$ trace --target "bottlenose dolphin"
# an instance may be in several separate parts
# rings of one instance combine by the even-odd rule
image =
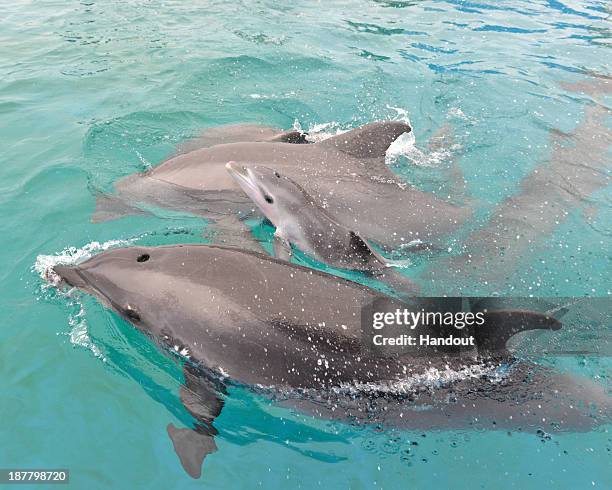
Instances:
[[[585,106],[583,121],[569,134],[551,130],[551,142],[552,150],[549,158],[523,179],[520,185],[520,191],[504,200],[494,209],[488,222],[468,235],[463,246],[465,253],[435,262],[421,277],[422,282],[449,293],[465,294],[476,283],[481,290],[483,283],[496,290],[505,286],[510,275],[524,265],[523,260],[533,254],[554,231],[562,223],[576,210],[582,210],[588,216],[594,209],[592,194],[609,186],[612,181],[610,151],[612,147],[612,132],[608,126],[612,111],[599,98],[612,93],[612,80],[608,77],[596,77],[572,84],[561,84],[565,89],[580,91],[593,99]]]
[[[398,121],[383,121],[369,124],[340,135],[313,144],[295,144],[300,138],[292,131],[269,138],[270,131],[265,132],[265,142],[261,131],[242,131],[232,126],[231,136],[223,140],[223,128],[218,129],[216,138],[205,139],[202,144],[222,143],[197,149],[178,155],[143,173],[126,177],[116,182],[116,196],[101,196],[93,221],[114,218],[114,203],[120,203],[121,212],[130,212],[129,208],[141,203],[194,213],[217,221],[240,212],[250,212],[254,206],[226,170],[224,165],[230,161],[265,165],[284,174],[298,183],[311,195],[321,201],[338,221],[362,235],[392,249],[416,239],[430,242],[457,229],[467,218],[469,211],[436,198],[433,194],[421,191],[401,181],[385,164],[385,152],[398,137],[412,129],[408,124]]]
[[[318,260],[338,268],[365,272],[385,282],[402,294],[414,294],[417,289],[416,285],[402,274],[389,268],[406,265],[406,261],[395,261],[386,259],[362,237],[340,223],[305,191],[301,186],[291,179],[268,167],[257,165],[240,165],[230,161],[225,168],[258,207],[267,219],[276,227],[274,245],[275,253],[278,258],[289,260],[293,245]]]
[[[403,427],[455,427],[520,428],[534,432],[543,425],[564,429],[589,430],[611,409],[608,395],[596,386],[534,367],[516,367],[504,347],[507,339],[518,332],[534,328],[559,329],[558,320],[536,312],[496,309],[494,303],[486,303],[488,315],[474,347],[416,347],[400,353],[382,353],[368,347],[360,316],[374,306],[391,311],[402,305],[417,311],[432,299],[403,303],[358,284],[257,253],[227,247],[204,245],[153,246],[108,250],[76,266],[57,266],[53,269],[66,284],[93,295],[164,346],[189,358],[185,365],[185,384],[180,393],[183,404],[197,421],[193,429],[167,428],[183,467],[193,477],[200,477],[203,457],[216,450],[214,421],[221,411],[226,388],[238,384],[286,394],[285,402],[300,409],[333,417],[354,416],[369,414],[372,400],[387,405],[381,415],[385,424]],[[386,386],[431,376],[431,369],[460,373],[437,388],[390,394]],[[494,370],[490,379],[480,371],[468,377],[460,375],[466,364],[473,364],[481,349],[509,373],[500,378]],[[464,300],[443,298],[437,307],[461,312]],[[363,396],[357,395],[363,386],[368,390]],[[332,406],[320,400],[331,400]]]

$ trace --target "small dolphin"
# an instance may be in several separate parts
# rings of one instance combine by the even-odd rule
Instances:
[[[545,422],[559,429],[589,430],[610,412],[610,399],[600,387],[529,365],[517,368],[504,343],[514,334],[529,329],[559,329],[558,320],[536,312],[497,309],[488,299],[486,320],[477,333],[475,347],[414,347],[398,354],[379,352],[369,346],[367,333],[362,328],[361,314],[376,305],[382,311],[405,307],[417,312],[432,302],[431,298],[403,303],[358,284],[260,254],[228,247],[203,245],[178,245],[174,246],[125,248],[106,251],[76,266],[56,266],[54,270],[66,284],[93,295],[140,330],[157,340],[161,345],[190,358],[185,364],[185,384],[180,391],[181,401],[197,422],[191,430],[168,426],[168,431],[184,469],[194,478],[200,477],[203,457],[216,450],[214,420],[222,411],[227,388],[236,384],[287,393],[295,390],[296,396],[286,402],[303,410],[336,418],[363,413],[373,396],[386,407],[380,415],[386,425],[417,428],[455,427],[516,428],[535,432]],[[453,371],[459,375],[457,384],[452,377],[429,390],[385,395],[385,387],[431,378],[433,372]],[[510,374],[499,379],[494,370],[490,380],[477,369],[472,376],[461,375],[466,364],[473,365],[481,349]],[[434,308],[461,312],[465,299],[443,298],[434,303]],[[333,405],[319,404],[320,396],[333,398]],[[428,326],[427,333],[442,334],[440,327]],[[361,387],[371,387],[361,397]]]
[[[241,165],[230,161],[225,167],[240,186],[259,208],[267,219],[276,227],[274,244],[276,256],[288,260],[291,254],[291,244],[318,260],[337,268],[354,270],[368,273],[391,285],[399,294],[415,294],[417,286],[405,276],[389,268],[395,266],[405,266],[409,261],[393,261],[385,258],[363,238],[339,222],[307,193],[301,186],[291,179],[268,167],[257,165]]]
[[[291,131],[271,136],[274,132],[229,126],[227,138],[223,128],[218,128],[213,137],[200,140],[204,147],[181,154],[144,173],[126,177],[117,182],[115,196],[101,196],[93,220],[107,220],[128,212],[139,204],[148,204],[201,215],[213,220],[222,220],[228,216],[252,211],[252,203],[225,169],[225,164],[230,161],[265,165],[286,175],[303,187],[310,195],[327,204],[328,210],[340,223],[367,238],[390,248],[397,248],[416,239],[431,242],[458,229],[468,216],[469,211],[436,198],[433,194],[421,191],[401,181],[385,164],[385,151],[399,136],[412,130],[408,124],[398,121],[384,121],[369,124],[337,136],[313,144],[294,144],[302,141],[296,132]]]

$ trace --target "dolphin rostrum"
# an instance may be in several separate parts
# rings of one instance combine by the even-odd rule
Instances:
[[[365,407],[375,396],[377,404],[386,405],[381,415],[384,424],[415,428],[455,427],[516,428],[534,432],[542,426],[564,429],[589,430],[610,410],[610,397],[598,386],[531,366],[517,366],[505,349],[505,341],[517,332],[532,329],[559,329],[558,320],[536,312],[497,309],[488,302],[485,309],[490,312],[472,347],[414,347],[400,353],[382,352],[369,347],[367,329],[362,329],[361,315],[374,306],[389,312],[400,306],[420,311],[431,299],[402,303],[359,284],[253,252],[227,247],[200,244],[153,247],[133,247],[106,251],[76,266],[56,266],[54,270],[66,284],[93,295],[162,345],[190,358],[185,364],[185,383],[180,392],[182,403],[196,421],[192,430],[168,426],[168,432],[183,466],[192,477],[200,477],[203,458],[216,450],[214,420],[221,412],[228,387],[242,385],[287,394],[286,404],[330,417],[356,416],[372,412]],[[481,350],[508,373],[499,377],[494,368],[489,379],[482,373],[452,377],[428,390],[389,391],[389,386],[405,386],[409,380],[429,379],[433,371],[461,373],[472,365]],[[435,307],[457,312],[466,309],[464,300],[443,298]],[[442,329],[426,327],[432,335],[440,335]],[[328,397],[332,404],[320,403],[319,396]]]
[[[239,126],[229,126],[226,138],[222,127],[217,129],[214,137],[198,140],[203,147],[178,155],[143,173],[126,177],[115,183],[116,196],[100,196],[94,221],[116,217],[116,207],[122,207],[121,212],[135,212],[139,203],[189,212],[222,221],[225,217],[252,210],[252,204],[225,169],[225,164],[231,161],[265,165],[296,181],[311,195],[323,203],[338,221],[361,235],[393,249],[417,239],[431,242],[458,229],[468,216],[469,211],[436,198],[433,194],[421,191],[401,181],[385,164],[385,152],[398,137],[412,130],[408,124],[398,121],[385,121],[370,124],[316,143],[294,144],[303,141],[292,131],[274,136],[271,130],[241,130]]]
[[[340,223],[296,182],[277,171],[265,166],[255,165],[239,165],[234,162],[230,162],[225,166],[230,174],[266,217],[276,228],[274,245],[276,256],[288,260],[291,255],[291,244],[320,261],[337,268],[354,270],[368,273],[392,286],[400,294],[414,294],[417,288],[415,284],[402,274],[389,268],[396,266],[403,266],[407,262],[389,260],[384,257],[364,239],[352,230]]]

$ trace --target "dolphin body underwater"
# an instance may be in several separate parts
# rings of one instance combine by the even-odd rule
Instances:
[[[240,226],[236,214],[252,212],[253,205],[224,167],[229,161],[265,165],[294,180],[310,194],[326,204],[329,211],[340,223],[382,246],[395,249],[416,239],[429,243],[458,229],[471,212],[467,209],[453,205],[401,182],[385,163],[385,154],[390,145],[400,136],[413,130],[408,124],[397,120],[372,123],[316,143],[304,144],[304,136],[295,131],[284,132],[252,125],[237,125],[214,129],[186,147],[187,153],[180,154],[143,173],[125,177],[117,182],[114,196],[100,195],[92,220],[99,221],[116,218],[125,213],[143,212],[137,205],[146,204],[197,214],[232,227]]]
[[[581,121],[569,134],[553,129],[550,135],[551,154],[520,182],[520,190],[502,201],[494,209],[489,220],[482,226],[475,229],[464,238],[461,254],[441,259],[423,272],[419,280],[436,288],[442,285],[446,294],[464,294],[473,290],[476,283],[480,289],[484,283],[493,291],[504,290],[515,272],[525,266],[525,259],[541,252],[543,243],[573,215],[580,212],[591,227],[600,205],[609,205],[612,179],[612,132],[610,128],[612,109],[605,102],[605,97],[612,95],[612,78],[587,72],[590,77],[573,83],[561,83],[562,88],[570,92],[579,93],[588,98]],[[608,227],[599,232],[607,239],[611,234]]]
[[[398,261],[388,260],[377,252],[366,240],[350,229],[342,225],[308,194],[299,184],[269,167],[250,165],[240,165],[230,161],[226,166],[227,170],[270,222],[276,227],[274,245],[276,257],[288,260],[292,253],[291,244],[324,263],[343,269],[349,269],[367,273],[391,286],[401,295],[414,295],[419,288],[405,276],[391,268],[404,265],[407,261]]]
[[[561,328],[558,320],[537,312],[497,309],[489,304],[486,322],[476,331],[474,347],[412,347],[405,351],[383,353],[366,345],[361,315],[374,305],[390,312],[399,307],[421,308],[423,302],[404,303],[359,284],[254,252],[228,247],[202,244],[114,249],[100,254],[76,266],[55,266],[54,271],[64,283],[94,296],[164,347],[188,355],[184,368],[185,382],[180,391],[181,402],[196,421],[191,429],[168,426],[168,432],[181,463],[190,476],[199,478],[204,457],[216,450],[214,419],[221,413],[228,388],[242,386],[284,394],[280,403],[319,416],[345,420],[356,418],[372,422],[372,412],[384,425],[415,429],[472,428],[535,430],[589,430],[606,421],[611,408],[610,397],[601,387],[547,369],[516,361],[505,347],[506,339],[523,330]],[[482,358],[507,370],[504,376],[464,376],[430,388],[390,392],[384,388],[424,377],[433,370],[463,369]],[[445,298],[438,307],[460,311],[462,307]]]

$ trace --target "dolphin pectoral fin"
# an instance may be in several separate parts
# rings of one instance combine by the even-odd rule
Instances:
[[[532,311],[518,310],[509,310],[485,311],[485,324],[475,326],[475,340],[479,353],[488,352],[501,351],[505,351],[507,341],[514,335],[520,332],[537,329],[550,330],[559,330],[562,325],[560,321],[552,316],[542,313]]]
[[[128,204],[118,197],[99,193],[96,197],[96,203],[94,212],[91,218],[92,223],[98,223],[115,220],[128,215],[144,215],[149,213],[135,206]]]
[[[273,242],[273,248],[275,257],[281,260],[290,261],[292,255],[292,251],[291,246],[288,242],[279,236],[275,235]]]
[[[167,425],[167,431],[182,465],[186,472],[194,479],[200,478],[202,471],[202,464],[206,456],[216,451],[217,447],[213,436],[205,433],[201,433],[191,429],[182,428],[177,428],[172,424]]]
[[[278,142],[296,144],[307,144],[311,143],[306,139],[307,134],[296,130],[290,130],[279,134],[267,140],[269,142]]]
[[[353,253],[362,258],[367,264],[373,257],[379,266],[372,274],[374,277],[393,289],[397,296],[403,299],[413,297],[419,292],[419,288],[415,283],[402,273],[392,268],[395,267],[406,267],[411,264],[410,260],[388,260],[383,256],[367,241],[351,230],[350,235],[350,247]]]
[[[316,144],[326,147],[331,147],[357,158],[384,158],[387,150],[392,143],[400,136],[404,133],[409,133],[412,129],[409,124],[399,121],[382,121],[365,125],[361,127],[327,139]]]
[[[366,262],[373,257],[382,267],[387,267],[391,266],[400,267],[405,267],[410,264],[410,260],[400,260],[396,261],[387,259],[381,254],[365,239],[353,231],[349,231],[350,241],[349,245],[351,249],[352,253],[360,257]]]
[[[354,254],[362,258],[365,262],[372,256],[377,260],[384,266],[386,265],[386,259],[380,254],[364,239],[353,231],[349,231],[349,246],[353,254]]]
[[[185,364],[183,368],[185,379],[185,383],[180,389],[180,397],[181,401],[189,413],[197,420],[211,427],[213,432],[212,422],[221,412],[224,402],[221,396],[221,391],[222,387],[217,385],[212,379],[200,371],[194,366]]]
[[[224,403],[220,395],[220,388],[207,376],[192,365],[185,364],[183,369],[186,383],[180,389],[180,399],[187,411],[197,420],[194,429],[185,428],[181,429],[175,427],[170,423],[167,428],[168,432],[181,463],[188,474],[194,478],[199,478],[201,474],[201,468],[204,458],[218,449],[214,440],[218,432],[212,424],[215,419],[221,412]]]

